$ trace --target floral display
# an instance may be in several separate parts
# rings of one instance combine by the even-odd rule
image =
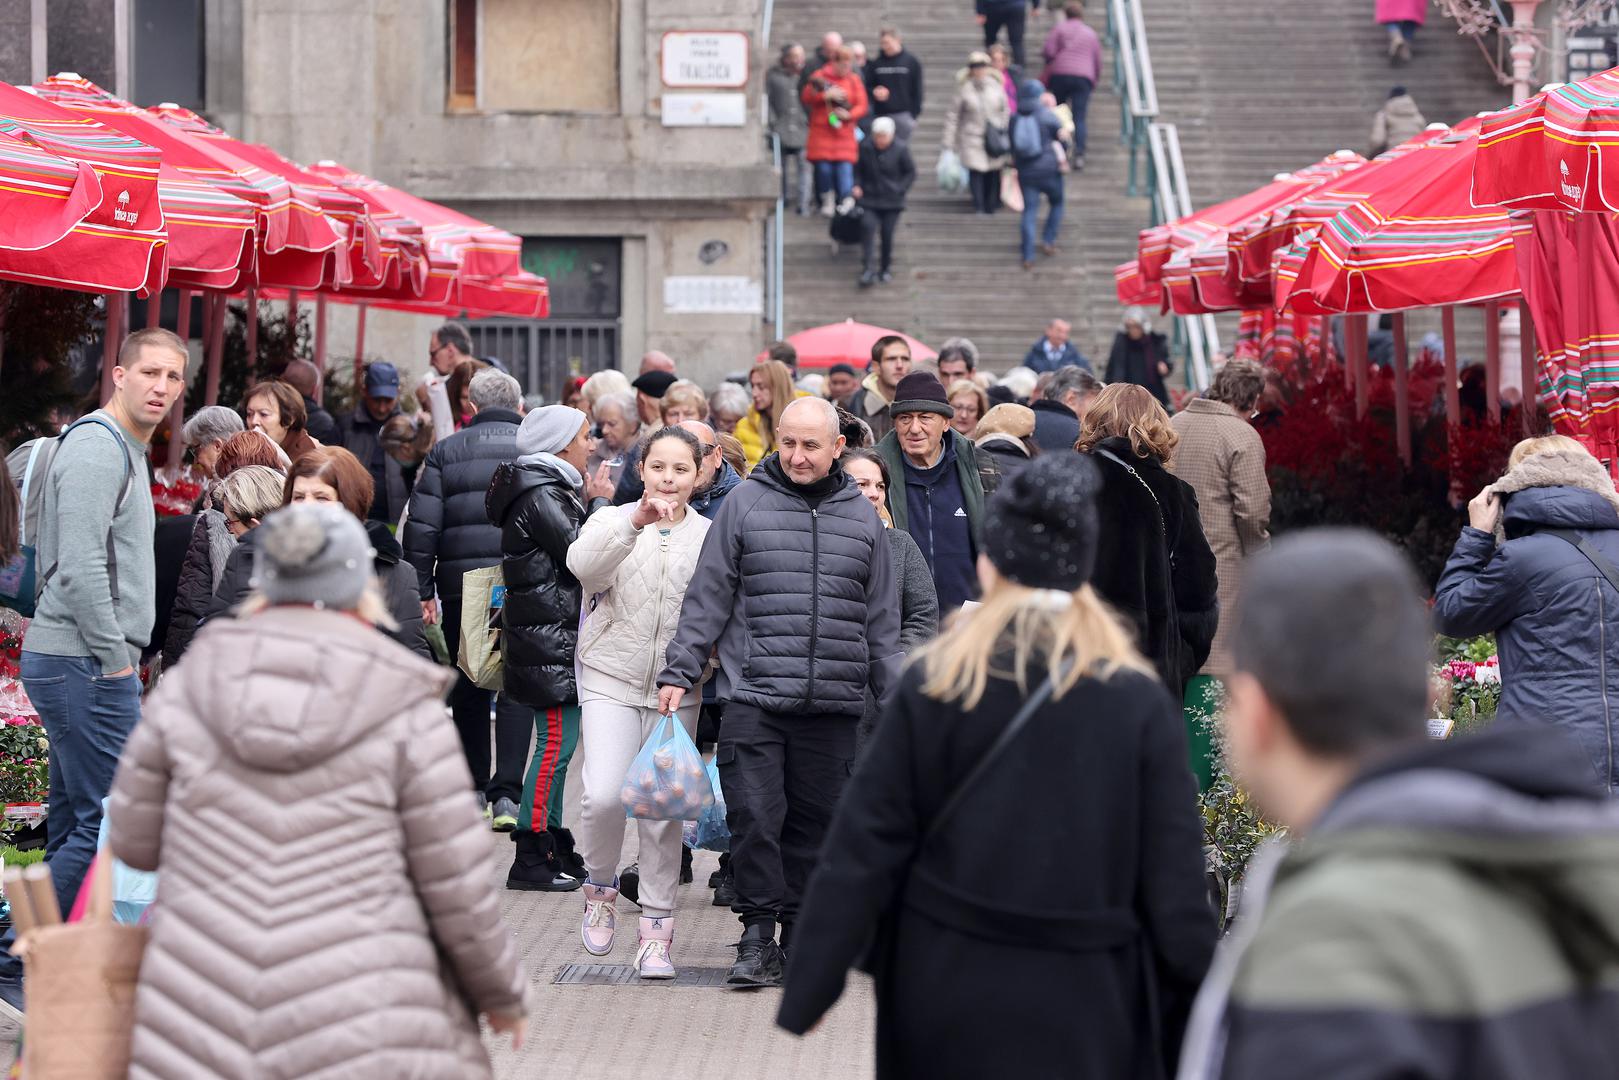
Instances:
[[[181,516],[191,513],[202,491],[202,480],[188,465],[172,475],[167,469],[159,473],[150,486],[156,513],[160,516]]]
[[[37,817],[37,807],[46,800],[48,789],[48,743],[45,732],[22,687],[19,670],[23,634],[27,621],[7,611],[0,619],[0,803],[7,805],[6,821],[0,831],[9,832],[28,819]],[[14,805],[19,809],[15,814],[8,809]]]

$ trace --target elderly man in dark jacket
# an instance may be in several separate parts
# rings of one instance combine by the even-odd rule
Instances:
[[[905,207],[906,197],[916,177],[916,169],[907,145],[895,139],[896,126],[892,117],[880,117],[873,123],[871,137],[861,145],[856,168],[854,194],[863,208],[862,227],[863,271],[858,283],[862,287],[869,287],[879,280],[886,283],[892,280],[891,264],[894,235],[898,220]],[[881,269],[874,269],[874,250],[879,233],[881,241]]]
[[[521,387],[513,377],[489,368],[471,378],[468,394],[475,414],[465,428],[436,443],[423,462],[411,499],[403,535],[405,555],[417,573],[424,622],[440,622],[451,654],[457,653],[462,619],[463,574],[501,562],[501,530],[489,521],[483,503],[498,465],[516,459],[516,439],[521,417]],[[492,776],[489,732],[492,695],[458,671],[448,700],[478,794],[495,831],[510,832],[516,828],[533,711],[502,694],[494,696],[496,749]]]
[[[1090,402],[1103,386],[1090,371],[1074,365],[1069,365],[1058,369],[1053,375],[1041,398],[1030,405],[1035,417],[1034,443],[1044,452],[1072,451],[1080,435],[1081,419]]]
[[[375,490],[369,517],[394,526],[406,508],[409,493],[401,463],[383,449],[380,432],[389,419],[401,413],[398,403],[401,385],[399,373],[393,364],[379,361],[369,365],[365,370],[363,399],[355,410],[338,421],[338,439],[371,473]]]
[[[900,656],[898,615],[889,543],[875,511],[837,463],[844,444],[835,407],[823,399],[803,398],[787,406],[777,430],[778,452],[766,458],[727,498],[706,539],[659,682],[661,710],[672,713],[699,679],[717,643],[720,666],[718,691],[727,708],[716,756],[732,829],[731,865],[744,934],[728,982],[742,987],[780,984],[790,930],[810,872],[855,755],[857,729],[868,687],[882,699],[892,684]],[[775,943],[777,922],[782,925],[782,945]]]
[[[1234,638],[1235,670],[1223,726],[1234,768],[1265,817],[1287,827],[1290,847],[1256,857],[1244,876],[1242,916],[1199,993],[1181,1056],[1180,1080],[1422,1077],[1426,1080],[1560,1080],[1615,1075],[1619,1051],[1619,911],[1612,882],[1619,880],[1619,813],[1562,730],[1495,726],[1466,738],[1434,742],[1426,737],[1432,630],[1417,577],[1390,543],[1368,533],[1316,530],[1285,537],[1247,564]]]
[[[983,518],[986,496],[994,491],[999,473],[994,457],[979,454],[973,442],[948,426],[954,411],[940,382],[931,372],[913,372],[900,381],[891,410],[896,427],[876,445],[893,479],[888,492],[888,506],[894,527],[907,530],[918,544],[933,576],[940,613],[951,613],[968,600],[976,599],[979,591],[976,563],[978,552],[977,530]]]

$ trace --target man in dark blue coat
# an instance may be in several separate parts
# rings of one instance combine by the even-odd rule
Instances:
[[[732,831],[730,860],[743,936],[727,982],[740,987],[779,985],[792,921],[851,765],[868,686],[881,701],[893,684],[899,659],[899,622],[889,543],[877,515],[837,462],[844,446],[834,405],[821,398],[801,398],[784,410],[776,433],[778,448],[729,494],[707,535],[658,684],[660,710],[672,713],[700,679],[717,644],[720,664],[717,691],[726,708],[716,756]],[[781,946],[775,940],[777,923],[783,927]]]
[[[501,529],[489,522],[483,503],[496,467],[516,458],[516,436],[521,420],[521,388],[512,376],[490,369],[475,374],[468,387],[475,414],[465,428],[436,443],[424,461],[411,499],[403,536],[406,558],[417,571],[424,623],[440,622],[452,657],[459,647],[462,607],[463,573],[501,563]],[[492,777],[489,732],[491,692],[479,687],[459,671],[448,699],[471,772],[494,830],[508,833],[516,828],[533,711],[501,695],[495,698],[496,753]]]
[[[1064,319],[1053,319],[1047,326],[1044,336],[1033,345],[1025,356],[1022,365],[1038,373],[1057,370],[1068,365],[1074,365],[1089,371],[1093,370],[1091,364],[1070,341],[1071,325]]]

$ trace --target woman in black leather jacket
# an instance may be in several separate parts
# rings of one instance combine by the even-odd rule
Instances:
[[[537,743],[525,782],[517,830],[512,835],[519,848],[507,881],[508,889],[566,891],[580,887],[584,875],[569,832],[561,827],[562,797],[568,765],[578,741],[579,717],[574,662],[582,600],[580,583],[566,567],[566,554],[587,515],[583,472],[593,445],[588,418],[568,406],[548,406],[528,413],[517,433],[517,460],[498,466],[485,500],[489,520],[500,528],[505,591],[501,619],[501,645],[505,695],[535,710]],[[599,479],[612,493],[604,474]]]

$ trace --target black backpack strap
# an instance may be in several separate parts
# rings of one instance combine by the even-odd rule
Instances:
[[[931,822],[921,841],[923,846],[940,832],[949,819],[1026,726],[1032,717],[1050,698],[1054,691],[1054,674],[1048,674],[979,759],[961,782],[952,790]]]
[[[1607,559],[1582,535],[1578,531],[1570,529],[1556,528],[1552,529],[1537,529],[1536,534],[1555,536],[1579,550],[1617,592],[1619,590],[1619,570]]]

